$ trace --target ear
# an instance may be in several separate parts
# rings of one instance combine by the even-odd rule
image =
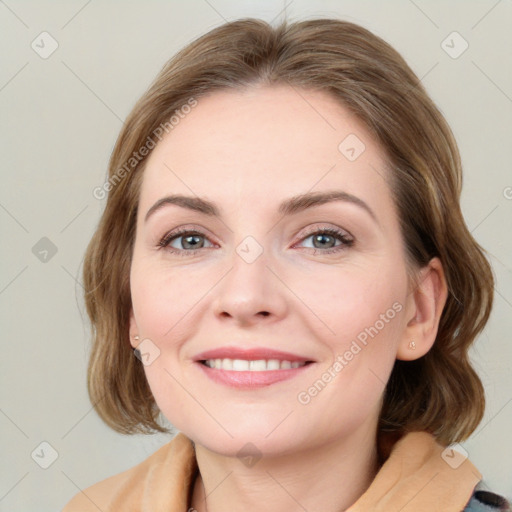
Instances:
[[[397,360],[415,360],[426,354],[431,348],[435,341],[442,312],[446,302],[448,293],[447,285],[442,264],[439,258],[434,257],[425,268],[424,266],[420,271],[417,285],[408,296],[406,311],[408,321],[397,351]],[[412,340],[415,344],[415,350],[409,346]]]
[[[130,339],[129,340],[132,347],[135,348],[139,345],[140,341],[140,339],[136,339],[137,336],[139,336],[139,332],[135,319],[133,311],[133,308],[130,309],[129,331],[129,335]]]

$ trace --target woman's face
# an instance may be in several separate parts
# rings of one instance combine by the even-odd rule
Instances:
[[[197,443],[219,453],[234,455],[248,442],[266,454],[305,450],[356,432],[374,433],[384,389],[405,334],[410,297],[399,221],[385,176],[383,152],[362,124],[328,95],[281,86],[216,92],[198,100],[198,104],[158,144],[149,157],[142,184],[131,273],[132,313],[131,334],[140,336],[145,372],[156,402],[168,420]],[[316,195],[337,192],[337,200],[314,202]],[[163,198],[180,195],[190,199],[177,201],[166,200],[153,209]],[[200,200],[215,205],[198,207]]]

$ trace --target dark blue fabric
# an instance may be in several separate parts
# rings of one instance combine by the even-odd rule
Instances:
[[[512,507],[508,500],[502,496],[479,488],[477,486],[470,500],[462,512],[512,512]]]

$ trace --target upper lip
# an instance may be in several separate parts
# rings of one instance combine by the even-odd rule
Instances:
[[[203,352],[195,356],[193,360],[200,361],[215,359],[224,359],[257,360],[275,360],[295,362],[305,362],[314,361],[310,358],[288,352],[275,350],[270,348],[260,347],[249,348],[233,347],[221,347]]]

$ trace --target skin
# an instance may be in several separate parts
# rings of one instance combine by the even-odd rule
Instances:
[[[232,510],[259,511],[263,502],[267,512],[305,510],[340,511],[352,505],[369,486],[377,471],[376,430],[384,389],[396,359],[413,360],[427,353],[434,342],[447,291],[442,266],[436,257],[424,269],[416,269],[420,284],[414,288],[409,280],[397,213],[386,178],[384,152],[361,122],[324,92],[299,90],[286,86],[258,86],[240,91],[218,91],[198,100],[198,105],[155,147],[146,164],[141,191],[131,272],[132,311],[130,324],[131,344],[135,335],[152,341],[161,354],[144,370],[156,401],[168,421],[194,441],[200,474],[194,485],[192,505],[199,512],[205,510],[204,488],[209,512]],[[199,352],[227,345],[269,347],[304,355],[316,361],[309,369],[298,376],[262,389],[240,390],[210,381],[192,360]],[[309,389],[361,333],[397,302],[402,308],[352,359],[308,404],[298,402],[298,393]],[[362,207],[346,201],[331,202],[284,217],[276,211],[281,201],[300,194],[340,189],[363,200],[374,213],[375,219]],[[215,201],[223,215],[220,220],[170,204],[143,218],[156,201],[170,194],[181,194]],[[171,241],[168,249],[157,245],[166,234],[180,226],[203,232],[193,256],[184,235]],[[337,148],[350,133],[365,143],[365,150],[351,162]],[[253,263],[246,262],[235,250],[250,234],[264,251]],[[340,228],[355,241],[350,247],[334,237],[315,245],[315,228]],[[254,445],[263,458],[249,468],[236,454],[247,443]],[[416,350],[409,349],[409,341],[415,340]],[[340,252],[326,254],[330,248]]]

